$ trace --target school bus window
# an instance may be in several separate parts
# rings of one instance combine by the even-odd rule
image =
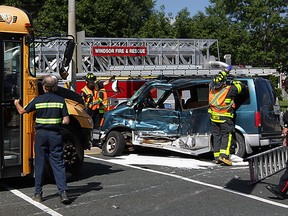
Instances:
[[[3,45],[4,47],[4,95],[4,99],[9,99],[20,96],[19,87],[18,89],[20,80],[18,78],[21,71],[21,64],[22,60],[21,55],[22,57],[21,47],[19,42],[4,41]]]
[[[36,75],[36,70],[37,64],[35,56],[35,43],[31,43],[30,45],[29,54],[29,66],[31,75],[35,77]]]

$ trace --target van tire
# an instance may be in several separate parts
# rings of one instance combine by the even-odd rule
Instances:
[[[235,146],[236,144],[235,151],[235,155],[237,155],[239,157],[244,158],[246,154],[245,142],[244,139],[242,135],[238,133],[236,133],[236,141]]]
[[[125,147],[125,141],[124,137],[120,132],[116,131],[111,131],[108,135],[103,146],[102,147],[102,154],[106,156],[117,156],[122,155],[123,152]]]

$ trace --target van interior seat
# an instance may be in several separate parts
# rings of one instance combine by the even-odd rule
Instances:
[[[208,105],[208,101],[192,101],[188,99],[186,102],[185,107],[187,109],[189,109],[199,107],[206,106]]]

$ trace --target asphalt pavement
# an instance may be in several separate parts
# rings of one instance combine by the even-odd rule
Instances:
[[[282,172],[254,185],[249,185],[249,169],[247,165],[241,165],[229,167],[214,165],[209,157],[191,157],[159,151],[142,151],[115,158],[102,156],[100,148],[93,147],[90,151],[85,151],[85,158],[83,168],[77,180],[68,183],[70,197],[72,202],[68,205],[60,204],[55,184],[46,184],[43,188],[44,202],[40,204],[32,201],[34,182],[33,178],[13,178],[0,181],[0,215],[62,215],[66,216],[81,215],[90,216],[95,215],[102,216],[147,215],[152,216],[173,215],[178,216],[195,215],[200,216],[217,215],[232,216],[236,215],[255,216],[287,215],[288,200],[279,200],[264,188],[268,183],[276,184]]]

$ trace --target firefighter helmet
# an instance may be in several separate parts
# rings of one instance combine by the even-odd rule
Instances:
[[[85,77],[86,82],[87,81],[91,81],[95,82],[97,78],[93,73],[87,73]]]
[[[226,71],[222,71],[215,76],[214,77],[212,81],[212,85],[211,87],[215,89],[219,89],[224,85],[226,84],[227,78],[227,74],[224,72]]]

